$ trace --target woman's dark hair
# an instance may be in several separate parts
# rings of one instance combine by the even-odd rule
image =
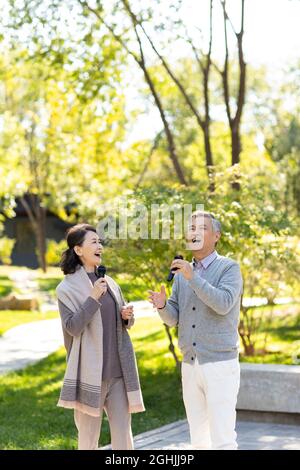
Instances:
[[[83,243],[87,232],[91,231],[97,233],[95,227],[88,224],[78,224],[68,229],[66,233],[66,240],[68,245],[68,249],[63,252],[61,257],[60,266],[64,274],[71,274],[75,272],[78,266],[82,264],[80,259],[74,250],[74,246],[81,246]]]

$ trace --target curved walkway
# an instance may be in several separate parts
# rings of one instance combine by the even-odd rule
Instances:
[[[50,319],[27,323],[17,326],[7,331],[0,339],[0,375],[15,370],[21,369],[46,357],[57,350],[63,343],[63,338],[59,319]]]
[[[0,337],[0,375],[12,371],[21,369],[46,357],[57,350],[63,343],[63,337],[61,327],[60,318],[55,319],[43,320],[23,324],[15,327],[7,331],[4,335]],[[131,302],[135,308],[135,314],[136,318],[146,317],[156,315],[153,307],[146,301]],[[47,309],[54,310],[58,307],[52,303]]]

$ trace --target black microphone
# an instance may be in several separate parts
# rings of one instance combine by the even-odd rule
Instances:
[[[95,273],[98,279],[99,278],[104,278],[106,273],[106,267],[104,265],[100,265],[95,268]]]
[[[179,268],[175,267],[177,268],[172,268],[172,271],[171,269],[167,278],[168,283],[169,282],[173,280],[175,273]],[[174,256],[174,259],[183,259],[183,256],[181,255],[178,255]]]

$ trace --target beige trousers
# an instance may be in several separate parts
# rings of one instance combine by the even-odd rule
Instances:
[[[199,364],[196,358],[195,364],[182,363],[182,374],[183,396],[190,432],[192,446],[196,449],[233,450],[237,449],[237,436],[235,431],[236,419],[236,406],[240,380],[240,368],[238,359],[203,364]]]
[[[111,438],[112,450],[129,450],[133,449],[133,438],[131,428],[131,415],[128,410],[128,401],[123,378],[115,378],[102,381],[101,404],[101,417],[93,417],[74,409],[74,418],[78,433],[78,450],[94,450],[98,449],[98,445],[101,429],[103,409],[105,410],[109,423]]]

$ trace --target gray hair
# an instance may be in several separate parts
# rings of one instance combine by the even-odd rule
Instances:
[[[192,217],[196,217],[202,215],[200,216],[206,217],[210,219],[212,223],[212,227],[214,232],[220,232],[221,234],[222,229],[221,222],[217,219],[215,217],[212,213],[200,210],[199,210],[192,212]]]

